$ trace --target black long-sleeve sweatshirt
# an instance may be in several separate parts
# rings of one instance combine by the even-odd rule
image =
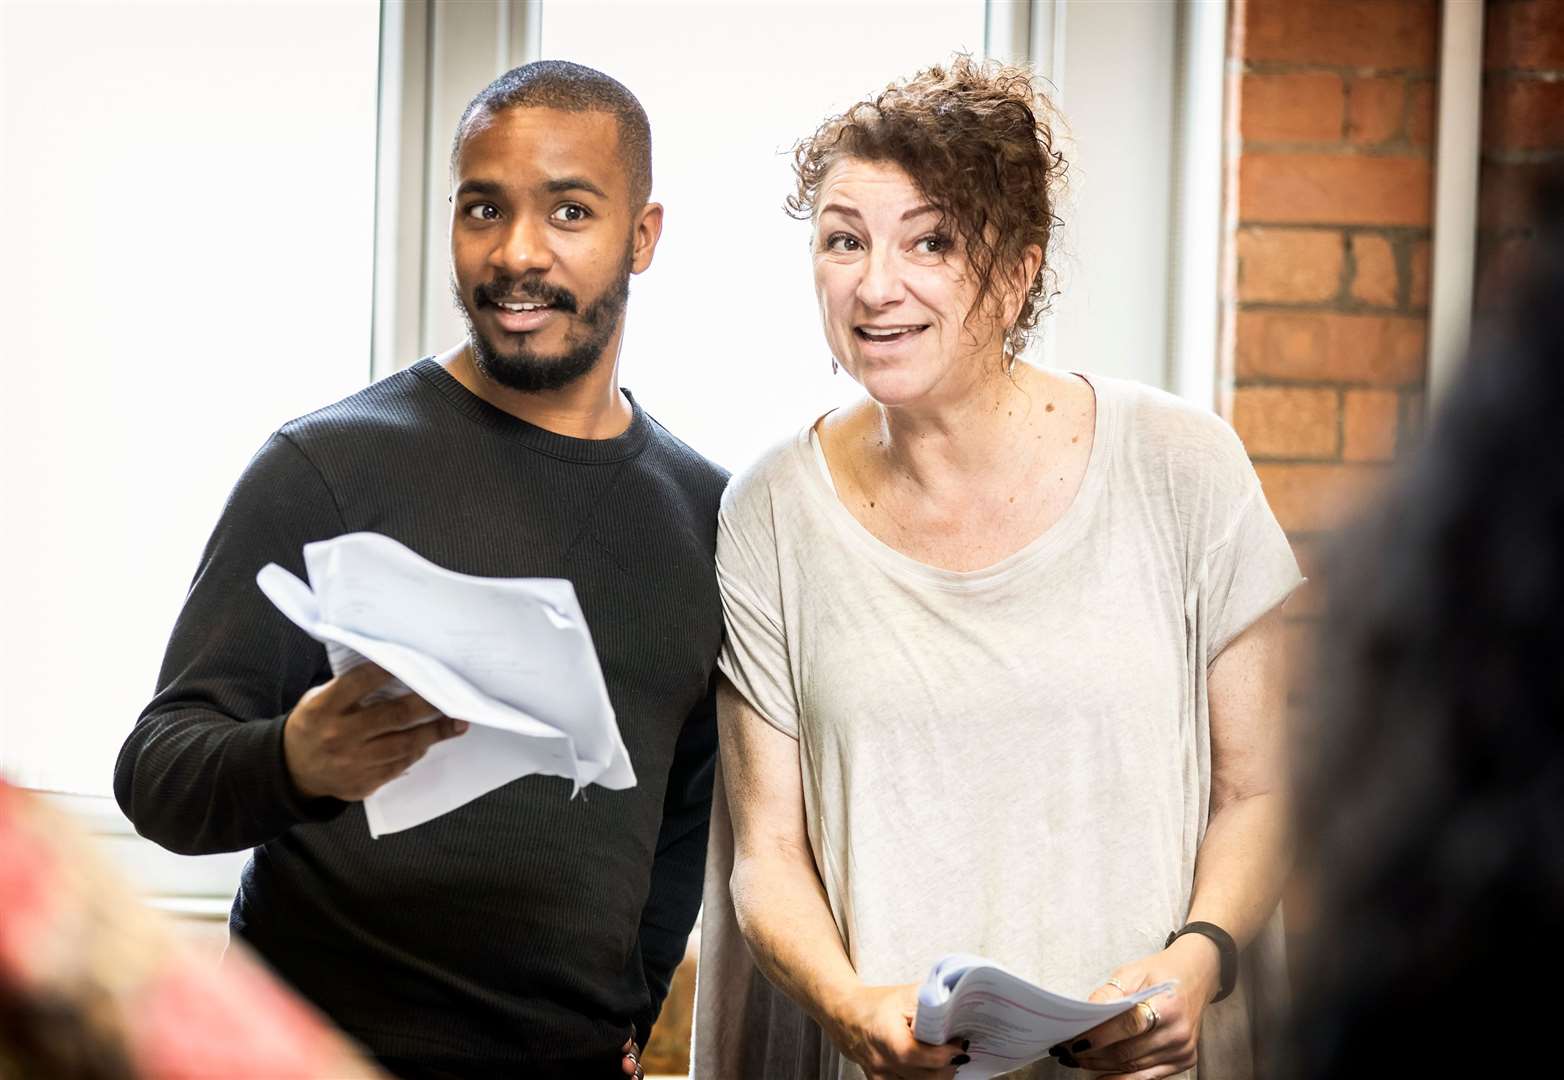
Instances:
[[[206,549],[167,650],[156,693],[121,750],[114,779],[118,802],[142,834],[182,854],[252,849],[230,923],[281,975],[378,1056],[468,1075],[544,1068],[582,1059],[611,1061],[633,1026],[643,1040],[654,1021],[699,907],[716,743],[712,685],[723,620],[714,573],[716,511],[727,476],[635,407],[631,427],[616,439],[581,440],[550,433],[493,408],[427,359],[336,404],[283,426],[252,460],[230,497]],[[273,608],[254,582],[258,569],[274,561],[303,577],[302,545],[362,529],[389,535],[438,565],[473,575],[567,577],[579,597],[639,784],[621,792],[591,786],[572,799],[567,778],[527,776],[413,829],[371,839],[361,804],[303,799],[293,786],[281,750],[284,718],[307,689],[331,677],[324,649]]]

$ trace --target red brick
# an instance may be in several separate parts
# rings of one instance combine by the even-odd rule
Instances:
[[[1406,85],[1404,79],[1397,77],[1354,78],[1347,84],[1347,140],[1355,144],[1372,145],[1392,141],[1402,136],[1406,109]]]
[[[1410,157],[1249,153],[1240,158],[1239,213],[1243,223],[1289,223],[1423,226],[1429,224],[1432,181],[1430,161]]]
[[[1542,163],[1506,163],[1483,161],[1480,166],[1479,185],[1479,228],[1492,230],[1534,225],[1535,217],[1535,196],[1539,185],[1550,170],[1559,166]]]
[[[1241,133],[1244,140],[1291,142],[1339,142],[1342,136],[1343,80],[1337,74],[1322,72],[1282,74],[1246,74],[1242,80]]]
[[[1435,67],[1439,13],[1436,0],[1249,0],[1245,6],[1244,60],[1266,61],[1430,71]]]
[[[1394,307],[1397,301],[1398,279],[1394,252],[1389,241],[1384,236],[1357,234],[1350,239],[1355,265],[1351,286],[1351,296],[1361,303],[1381,307]]]
[[[1400,398],[1394,390],[1347,390],[1344,397],[1342,458],[1349,461],[1389,461],[1395,456]]]
[[[1426,309],[1429,303],[1431,274],[1431,250],[1429,242],[1425,240],[1419,240],[1412,243],[1409,262],[1410,266],[1410,275],[1408,305],[1414,309]]]
[[[1233,424],[1251,458],[1334,458],[1338,450],[1338,398],[1335,389],[1275,386],[1237,387],[1233,400]]]
[[[1344,246],[1341,234],[1336,231],[1265,228],[1242,228],[1238,233],[1238,294],[1240,300],[1254,302],[1323,302],[1338,294],[1344,261]]]
[[[1350,464],[1303,463],[1289,464],[1261,463],[1256,466],[1267,499],[1280,524],[1287,532],[1318,533],[1339,527],[1358,511],[1379,489],[1386,474],[1385,467]]]
[[[1486,83],[1483,92],[1482,140],[1484,150],[1489,152],[1564,149],[1564,81],[1519,80],[1508,78],[1498,78]]]
[[[1489,2],[1485,8],[1484,69],[1564,69],[1564,13],[1558,0],[1503,0],[1503,2]]]
[[[1416,385],[1423,380],[1426,367],[1426,322],[1423,318],[1394,315],[1354,315],[1325,312],[1247,311],[1237,314],[1235,357],[1236,376],[1240,379],[1308,380],[1377,385]]]
[[[1407,137],[1415,147],[1432,147],[1436,140],[1437,121],[1438,83],[1420,79],[1409,84],[1407,114]]]

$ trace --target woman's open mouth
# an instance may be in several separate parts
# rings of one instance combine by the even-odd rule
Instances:
[[[908,340],[920,334],[928,328],[927,324],[919,325],[889,326],[856,326],[853,331],[859,341],[876,345],[888,345]]]

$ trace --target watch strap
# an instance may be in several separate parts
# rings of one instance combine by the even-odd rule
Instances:
[[[1206,937],[1218,947],[1220,960],[1220,988],[1211,1002],[1220,1001],[1230,995],[1236,985],[1238,970],[1238,951],[1235,941],[1225,930],[1209,922],[1196,921],[1188,923],[1183,928],[1173,931],[1168,937],[1164,947],[1171,946],[1179,937],[1192,933]]]

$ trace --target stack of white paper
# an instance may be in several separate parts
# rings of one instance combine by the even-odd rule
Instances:
[[[936,962],[920,989],[913,1035],[922,1042],[938,1045],[954,1039],[969,1039],[971,1062],[957,1070],[964,1080],[983,1080],[1047,1056],[1049,1047],[1071,1040],[1142,1001],[1172,989],[1173,983],[1162,983],[1121,999],[1099,1005],[1052,993],[986,959],[953,953]]]
[[[518,777],[537,773],[572,778],[576,792],[589,783],[622,790],[636,783],[585,621],[569,580],[479,578],[439,568],[388,537],[361,531],[303,547],[308,585],[276,564],[267,564],[256,577],[260,588],[285,615],[326,646],[333,673],[339,674],[369,659],[396,677],[378,696],[393,697],[414,691],[445,715],[472,724],[464,735],[438,742],[402,776],[384,785],[363,802],[374,837],[420,825]]]

